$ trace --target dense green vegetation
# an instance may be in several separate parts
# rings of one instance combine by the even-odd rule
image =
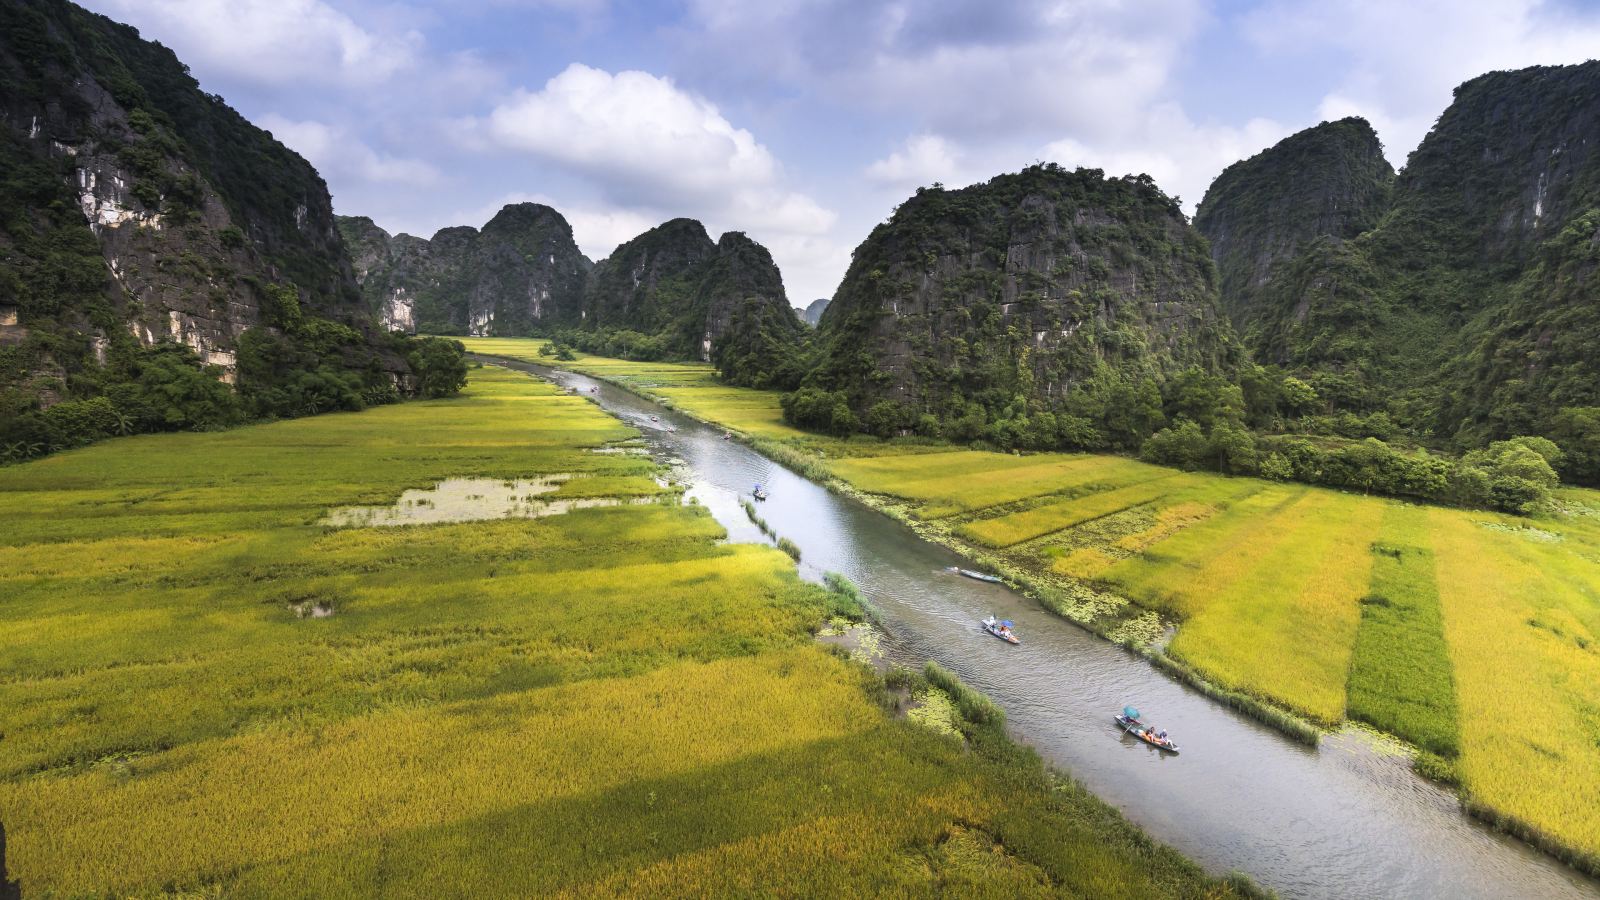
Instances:
[[[0,459],[15,461],[117,435],[154,431],[219,428],[247,421],[393,402],[422,382],[445,383],[412,365],[459,369],[461,355],[378,333],[360,304],[342,246],[331,232],[332,211],[324,183],[309,164],[200,88],[170,50],[140,39],[136,31],[58,0],[29,4],[0,3],[0,235],[0,313],[16,320],[0,329]],[[88,195],[129,218],[89,224],[77,192],[84,185],[126,179],[126,196],[109,187]],[[237,393],[217,380],[231,375]]]
[[[1546,473],[1533,477],[1495,459],[1452,457],[1533,434],[1561,445],[1546,461],[1572,482],[1600,484],[1600,374],[1586,349],[1600,332],[1591,298],[1600,249],[1600,155],[1587,137],[1600,127],[1600,63],[1489,74],[1466,83],[1397,180],[1370,125],[1356,118],[1321,124],[1225,171],[1212,186],[1194,222],[1216,254],[1216,272],[1204,261],[1207,247],[1148,179],[1040,166],[959,191],[922,189],[862,243],[820,329],[803,387],[784,401],[788,422],[827,434],[921,435],[1011,449],[1122,450],[1171,464],[1525,512],[1550,502]],[[1255,361],[1243,358],[1215,310],[1233,316]]]
[[[325,319],[307,319],[286,330],[258,328],[248,330],[238,339],[238,391],[220,380],[222,373],[214,366],[203,366],[192,351],[176,343],[142,347],[130,342],[114,345],[104,366],[95,366],[72,379],[63,394],[70,398],[38,410],[25,399],[16,399],[0,420],[0,462],[15,462],[85,445],[108,437],[164,431],[210,431],[264,419],[287,418],[337,410],[356,410],[401,400],[396,377],[385,369],[386,358],[351,328]],[[460,343],[439,338],[414,339],[392,334],[381,348],[406,360],[406,377],[415,380],[412,390],[424,397],[443,397],[457,392],[465,382],[466,364]]]
[[[1588,349],[1600,332],[1592,301],[1600,222],[1600,158],[1590,138],[1600,126],[1600,63],[1490,73],[1464,83],[1395,183],[1391,202],[1361,235],[1327,229],[1251,294],[1225,292],[1226,303],[1250,305],[1242,323],[1258,361],[1278,363],[1316,388],[1332,410],[1364,416],[1381,412],[1411,439],[1464,451],[1525,433],[1564,438],[1573,465],[1565,475],[1592,484],[1597,474],[1582,461],[1593,456],[1593,436],[1571,424],[1600,403],[1600,374]],[[1286,151],[1292,139],[1248,162],[1258,180],[1305,177],[1303,154]],[[1234,223],[1269,229],[1276,220],[1263,197],[1237,192],[1220,199]],[[1348,147],[1342,156],[1345,170],[1357,171],[1366,151]],[[1328,187],[1327,198],[1336,199],[1352,182],[1342,173]],[[1224,257],[1241,245],[1226,235]]]
[[[1270,341],[1261,331],[1265,318],[1259,305],[1261,288],[1272,280],[1277,266],[1287,263],[1317,238],[1351,239],[1375,225],[1388,204],[1395,173],[1383,155],[1378,136],[1366,120],[1354,117],[1324,123],[1297,133],[1257,155],[1229,166],[1212,182],[1194,217],[1195,228],[1208,238],[1219,273],[1222,307],[1242,332],[1245,344],[1260,358],[1271,359]]]
[[[801,347],[807,332],[786,297],[780,273],[766,249],[739,232],[728,232],[714,244],[698,221],[676,218],[623,244],[593,269],[585,295],[585,317],[581,327],[551,333],[563,341],[586,351],[635,360],[703,359],[714,362],[727,383],[753,387],[794,387],[803,371]]]
[[[1208,375],[1231,372],[1240,361],[1239,349],[1216,307],[1215,275],[1204,240],[1185,223],[1176,203],[1145,177],[1107,178],[1099,171],[1041,165],[961,190],[921,189],[860,245],[817,335],[817,359],[804,384],[814,392],[796,403],[796,424],[842,431],[857,427],[881,434],[916,432],[965,439],[1000,438],[1008,444],[1136,449],[1161,423],[1150,414],[1167,379],[1195,365]],[[842,400],[855,422],[831,414]]]
[[[408,320],[419,332],[442,335],[493,334],[527,334],[538,328],[578,323],[581,315],[584,288],[591,263],[578,249],[569,222],[556,210],[538,203],[507,204],[480,229],[464,226],[442,229],[430,239],[404,235],[391,236],[366,217],[337,216],[338,226],[352,257],[361,290],[372,312],[402,326]],[[396,316],[397,307],[404,307],[405,315]]]
[[[960,699],[958,738],[897,718],[882,680],[811,639],[824,617],[856,608],[852,598],[800,582],[788,557],[768,547],[730,544],[708,513],[655,486],[650,459],[588,451],[635,434],[585,401],[525,376],[483,368],[460,398],[207,433],[133,437],[0,471],[0,570],[6,596],[0,624],[18,650],[0,662],[0,809],[5,811],[7,873],[27,896],[148,894],[390,896],[949,894],[991,890],[1008,896],[1225,897],[1240,893],[1147,838],[1076,784],[1049,775],[1033,754],[1009,742],[984,701],[952,679],[940,683]],[[659,497],[662,502],[572,511],[563,515],[379,528],[322,525],[332,507],[395,503],[404,490],[450,478],[521,479],[563,473],[582,495]],[[173,458],[207,459],[206,467],[173,467]]]

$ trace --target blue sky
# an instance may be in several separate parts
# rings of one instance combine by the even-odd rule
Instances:
[[[857,243],[919,184],[964,185],[1041,160],[1149,175],[1191,209],[1220,169],[1322,119],[1360,114],[1372,121],[1398,167],[1448,103],[1453,85],[1488,70],[1582,61],[1600,54],[1600,2],[1505,0],[1499,2],[1108,0],[1008,3],[1003,0],[685,0],[657,3],[563,0],[88,0],[86,4],[175,49],[201,83],[313,162],[328,181],[339,213],[369,215],[387,230],[427,236],[447,225],[482,225],[504,202],[546,202],[566,214],[584,251],[598,260],[620,242],[672,216],[699,217],[713,234],[743,230],[772,249],[796,306],[832,293]]]

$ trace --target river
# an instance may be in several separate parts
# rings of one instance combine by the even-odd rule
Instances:
[[[1447,897],[1451,898],[1600,897],[1600,883],[1464,815],[1453,795],[1413,775],[1405,758],[1357,732],[1326,736],[1318,748],[1306,747],[1177,683],[1144,660],[1046,611],[1036,602],[1005,588],[949,574],[961,557],[858,502],[832,493],[710,427],[617,387],[574,373],[503,360],[493,360],[576,388],[643,431],[650,446],[738,541],[767,542],[739,505],[757,482],[772,495],[758,509],[774,530],[802,548],[801,576],[817,581],[826,570],[844,573],[867,595],[893,657],[914,663],[934,658],[1005,708],[1011,733],[1158,838],[1217,874],[1237,870],[1286,897]],[[1182,756],[1168,756],[1118,731],[1110,717],[1125,705],[1135,705],[1181,744]],[[1007,645],[979,631],[978,620],[991,613],[1015,622],[1022,645]]]

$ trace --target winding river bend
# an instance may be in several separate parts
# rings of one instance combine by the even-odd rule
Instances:
[[[766,541],[738,504],[756,482],[771,490],[760,512],[777,533],[800,545],[803,576],[818,581],[824,571],[840,571],[861,587],[886,633],[890,654],[913,664],[934,658],[1004,707],[1011,733],[1160,839],[1217,873],[1238,870],[1287,897],[1600,897],[1600,884],[1514,839],[1498,834],[1464,815],[1452,795],[1412,775],[1406,760],[1354,732],[1330,736],[1316,749],[1304,747],[1178,684],[1144,661],[1042,609],[1037,603],[1008,590],[946,573],[961,558],[885,516],[795,474],[714,429],[616,387],[578,374],[505,360],[484,358],[593,393],[603,408],[641,428],[655,453],[673,463],[689,494],[707,506],[735,541]],[[1110,715],[1129,703],[1174,734],[1184,753],[1172,758],[1116,731]],[[1014,621],[1024,643],[1009,646],[980,632],[976,623],[989,612]]]

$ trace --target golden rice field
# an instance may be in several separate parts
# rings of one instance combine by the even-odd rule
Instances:
[[[1531,522],[1484,512],[1431,508],[1307,487],[1156,469],[1130,478],[1127,459],[1052,455],[1020,456],[959,452],[843,459],[829,470],[852,485],[901,503],[938,532],[997,556],[1045,585],[1062,578],[1125,596],[1181,623],[1166,651],[1226,687],[1242,690],[1329,725],[1353,718],[1377,725],[1455,762],[1471,797],[1591,854],[1600,848],[1600,705],[1600,500],[1593,492],[1569,491],[1569,515]],[[990,478],[1009,486],[1011,472],[1040,472],[1036,496],[1023,500],[1004,489],[986,506],[972,484]],[[1100,483],[1082,474],[1085,460],[1102,461],[1106,472]],[[969,512],[927,516],[952,506]],[[1074,471],[1073,484],[1056,473]]]
[[[575,361],[557,363],[552,357],[541,357],[538,351],[549,343],[542,339],[518,338],[458,338],[470,352],[562,367],[612,381],[660,399],[701,419],[715,422],[747,434],[771,438],[799,438],[808,436],[783,422],[778,392],[724,386],[719,382],[714,368],[706,363],[636,362],[577,353]]]
[[[1530,521],[1486,512],[1427,507],[1315,488],[1160,469],[1118,457],[1063,454],[1017,454],[812,438],[785,443],[808,450],[827,473],[918,522],[925,533],[997,560],[1048,592],[1108,591],[1174,618],[1180,626],[1167,651],[1212,679],[1330,725],[1351,718],[1376,725],[1452,762],[1470,797],[1588,854],[1600,850],[1600,680],[1600,493],[1566,490],[1560,516]],[[738,428],[712,411],[703,417]],[[617,372],[639,364],[610,361]]]
[[[982,889],[1013,896],[1229,896],[1233,890],[1156,844],[1075,785],[1050,780],[1033,756],[977,731],[969,745],[893,716],[877,676],[828,652],[811,637],[831,602],[822,589],[799,582],[790,558],[766,546],[728,545],[711,516],[656,486],[650,459],[588,451],[635,434],[590,404],[518,373],[476,369],[463,397],[202,434],[123,438],[0,471],[0,807],[6,871],[26,896],[303,896],[926,895]],[[483,478],[485,487],[570,475],[547,496],[659,500],[555,515],[392,527],[331,527],[318,522],[340,505],[384,505],[447,478]]]

